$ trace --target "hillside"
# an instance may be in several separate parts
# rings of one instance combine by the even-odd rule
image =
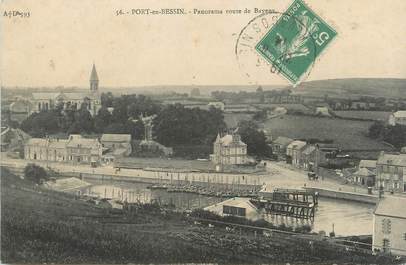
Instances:
[[[305,82],[295,88],[289,87],[293,91],[298,94],[309,96],[318,96],[323,97],[326,95],[346,98],[348,97],[369,96],[393,98],[401,98],[406,99],[406,79],[376,78],[351,78],[347,79],[337,79],[321,80]]]

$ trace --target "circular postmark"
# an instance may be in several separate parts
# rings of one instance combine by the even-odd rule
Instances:
[[[267,12],[259,14],[249,21],[242,29],[238,35],[235,47],[235,54],[239,68],[248,79],[249,83],[267,83],[275,81],[275,75],[279,75],[285,77],[294,85],[305,79],[310,73],[315,61],[315,56],[317,47],[315,43],[314,29],[314,25],[305,20],[305,16],[289,14],[285,12],[281,12],[274,10],[267,10]],[[289,68],[295,69],[295,64],[301,61],[296,59],[302,56],[310,56],[308,65],[303,73],[295,79],[289,78]],[[276,24],[281,24],[281,27],[274,37],[271,41],[265,39]],[[290,19],[289,23],[280,23],[281,20],[286,20]],[[261,51],[258,50],[258,46],[261,41]],[[263,54],[269,54],[272,60],[268,57]],[[272,55],[270,51],[275,51]]]

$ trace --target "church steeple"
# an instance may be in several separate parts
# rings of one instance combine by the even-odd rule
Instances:
[[[98,85],[99,81],[98,76],[96,70],[95,64],[93,62],[93,65],[90,77],[90,90],[93,92],[97,92],[98,90]]]

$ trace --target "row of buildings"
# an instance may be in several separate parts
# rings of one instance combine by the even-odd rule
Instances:
[[[381,152],[377,160],[361,160],[355,171],[350,172],[348,177],[351,182],[365,186],[374,186],[387,191],[402,192],[406,192],[406,153],[389,153]],[[280,157],[283,157],[289,163],[298,168],[310,171],[317,171],[319,166],[328,166],[329,163],[337,163],[337,161],[346,161],[349,159],[344,155],[340,155],[340,150],[338,146],[331,144],[309,144],[303,141],[295,140],[285,137],[278,137],[272,144],[273,151]]]
[[[96,164],[105,162],[106,159],[111,160],[115,157],[130,155],[132,150],[131,143],[131,135],[127,134],[103,134],[100,139],[94,138],[86,138],[79,135],[70,135],[68,139],[50,138],[32,138],[28,140],[24,147],[24,158],[28,160],[54,162],[65,162],[73,164]]]
[[[339,147],[333,144],[325,144],[321,143],[317,144],[308,144],[307,142],[299,140],[294,140],[290,138],[284,137],[279,137],[272,142],[272,150],[279,158],[286,159],[287,162],[293,165],[298,168],[301,168],[305,170],[311,171],[315,170],[318,166],[323,165],[336,158],[339,151]]]
[[[402,192],[406,192],[406,153],[389,153],[381,152],[377,160],[361,160],[358,166],[357,171],[352,174],[352,181],[357,184],[364,186],[369,186],[368,183],[374,183],[376,188],[381,188],[387,191]]]

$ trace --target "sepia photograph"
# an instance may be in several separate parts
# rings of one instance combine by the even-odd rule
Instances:
[[[0,50],[1,110],[0,167],[1,197],[0,264],[309,264],[406,264],[406,0],[234,0],[230,1],[162,0],[0,0]]]

